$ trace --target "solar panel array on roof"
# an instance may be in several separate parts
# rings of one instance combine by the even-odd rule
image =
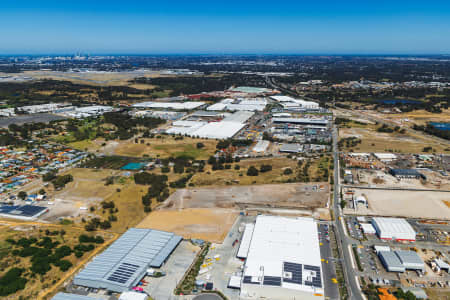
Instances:
[[[22,217],[31,218],[36,217],[43,213],[47,210],[47,207],[38,206],[32,205],[23,205],[21,206],[1,206],[0,209],[0,214],[3,214],[7,216],[16,217]]]
[[[160,267],[181,241],[181,237],[177,236],[172,233],[148,229],[140,229],[132,228],[125,233],[107,249],[101,254],[93,259],[74,279],[74,284],[84,286],[95,288],[103,288],[117,292],[121,292],[128,289],[137,283],[144,275],[148,267]]]
[[[283,281],[284,282],[292,283],[297,284],[302,284],[302,264],[292,263],[288,262],[284,262],[283,264],[284,274],[287,276],[284,276]]]
[[[244,276],[243,281],[243,283],[254,284],[258,284],[259,286],[260,282],[254,281],[252,281],[252,276]]]
[[[306,265],[304,265],[304,269],[306,270],[313,271],[315,276],[313,276],[312,275],[311,280],[305,280],[305,285],[308,285],[320,288],[322,287],[321,278],[321,274],[320,267],[316,266]]]
[[[269,276],[264,276],[263,281],[263,285],[281,286],[281,277]]]

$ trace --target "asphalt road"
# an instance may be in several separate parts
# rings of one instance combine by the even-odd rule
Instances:
[[[337,128],[333,125],[333,146],[334,160],[335,164],[334,169],[334,198],[335,233],[337,242],[339,246],[339,251],[340,255],[343,260],[343,271],[349,295],[349,299],[361,300],[365,299],[360,288],[356,273],[353,267],[351,248],[352,239],[348,237],[344,227],[345,223],[341,209],[339,204],[340,200],[339,189],[340,191],[339,176],[339,162],[337,142],[338,140]]]

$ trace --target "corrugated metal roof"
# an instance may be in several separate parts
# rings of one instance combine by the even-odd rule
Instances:
[[[388,251],[380,251],[378,254],[381,260],[385,266],[389,271],[398,271],[403,272],[406,270],[405,269],[402,263],[398,257],[394,252]]]
[[[57,293],[52,299],[53,300],[99,300],[99,298],[95,298],[87,296],[80,295],[74,294],[65,293],[59,292],[61,293]]]
[[[132,228],[125,233],[107,249],[101,254],[94,258],[74,279],[74,283],[78,285],[88,286],[96,288],[101,287],[110,288],[119,291],[129,288],[135,283],[148,267],[160,267],[182,239],[181,237],[168,232],[148,229],[142,229]]]
[[[406,268],[424,268],[424,263],[423,261],[418,254],[414,251],[400,250],[396,250],[395,253],[405,267]]]

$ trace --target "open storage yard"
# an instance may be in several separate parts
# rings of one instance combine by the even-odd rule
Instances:
[[[344,211],[349,214],[356,213],[362,215],[401,216],[415,218],[440,219],[450,219],[450,207],[444,201],[450,199],[450,192],[411,191],[403,190],[402,191],[394,190],[368,189],[363,189],[353,188],[355,191],[355,197],[362,195],[368,200],[368,209],[359,204],[357,211],[349,208]]]
[[[213,242],[221,243],[227,234],[234,222],[237,216],[237,212],[227,209],[209,209],[199,208],[197,209],[169,210],[156,210],[149,214],[137,227],[140,228],[149,228],[172,232],[187,239],[194,238],[206,240]]]

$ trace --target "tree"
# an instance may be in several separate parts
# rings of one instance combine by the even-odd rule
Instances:
[[[284,175],[289,175],[293,173],[292,169],[290,168],[286,168],[283,172]]]
[[[247,171],[247,176],[257,176],[259,175],[259,171],[255,168],[257,167],[252,166],[251,165]]]
[[[196,144],[197,149],[200,149],[205,147],[205,145],[203,143],[199,142]]]
[[[25,200],[27,197],[28,196],[26,192],[25,191],[21,191],[18,193],[18,197],[23,200]]]
[[[260,170],[260,172],[264,173],[265,172],[271,171],[272,170],[272,166],[270,165],[263,165],[265,164],[261,165]]]

